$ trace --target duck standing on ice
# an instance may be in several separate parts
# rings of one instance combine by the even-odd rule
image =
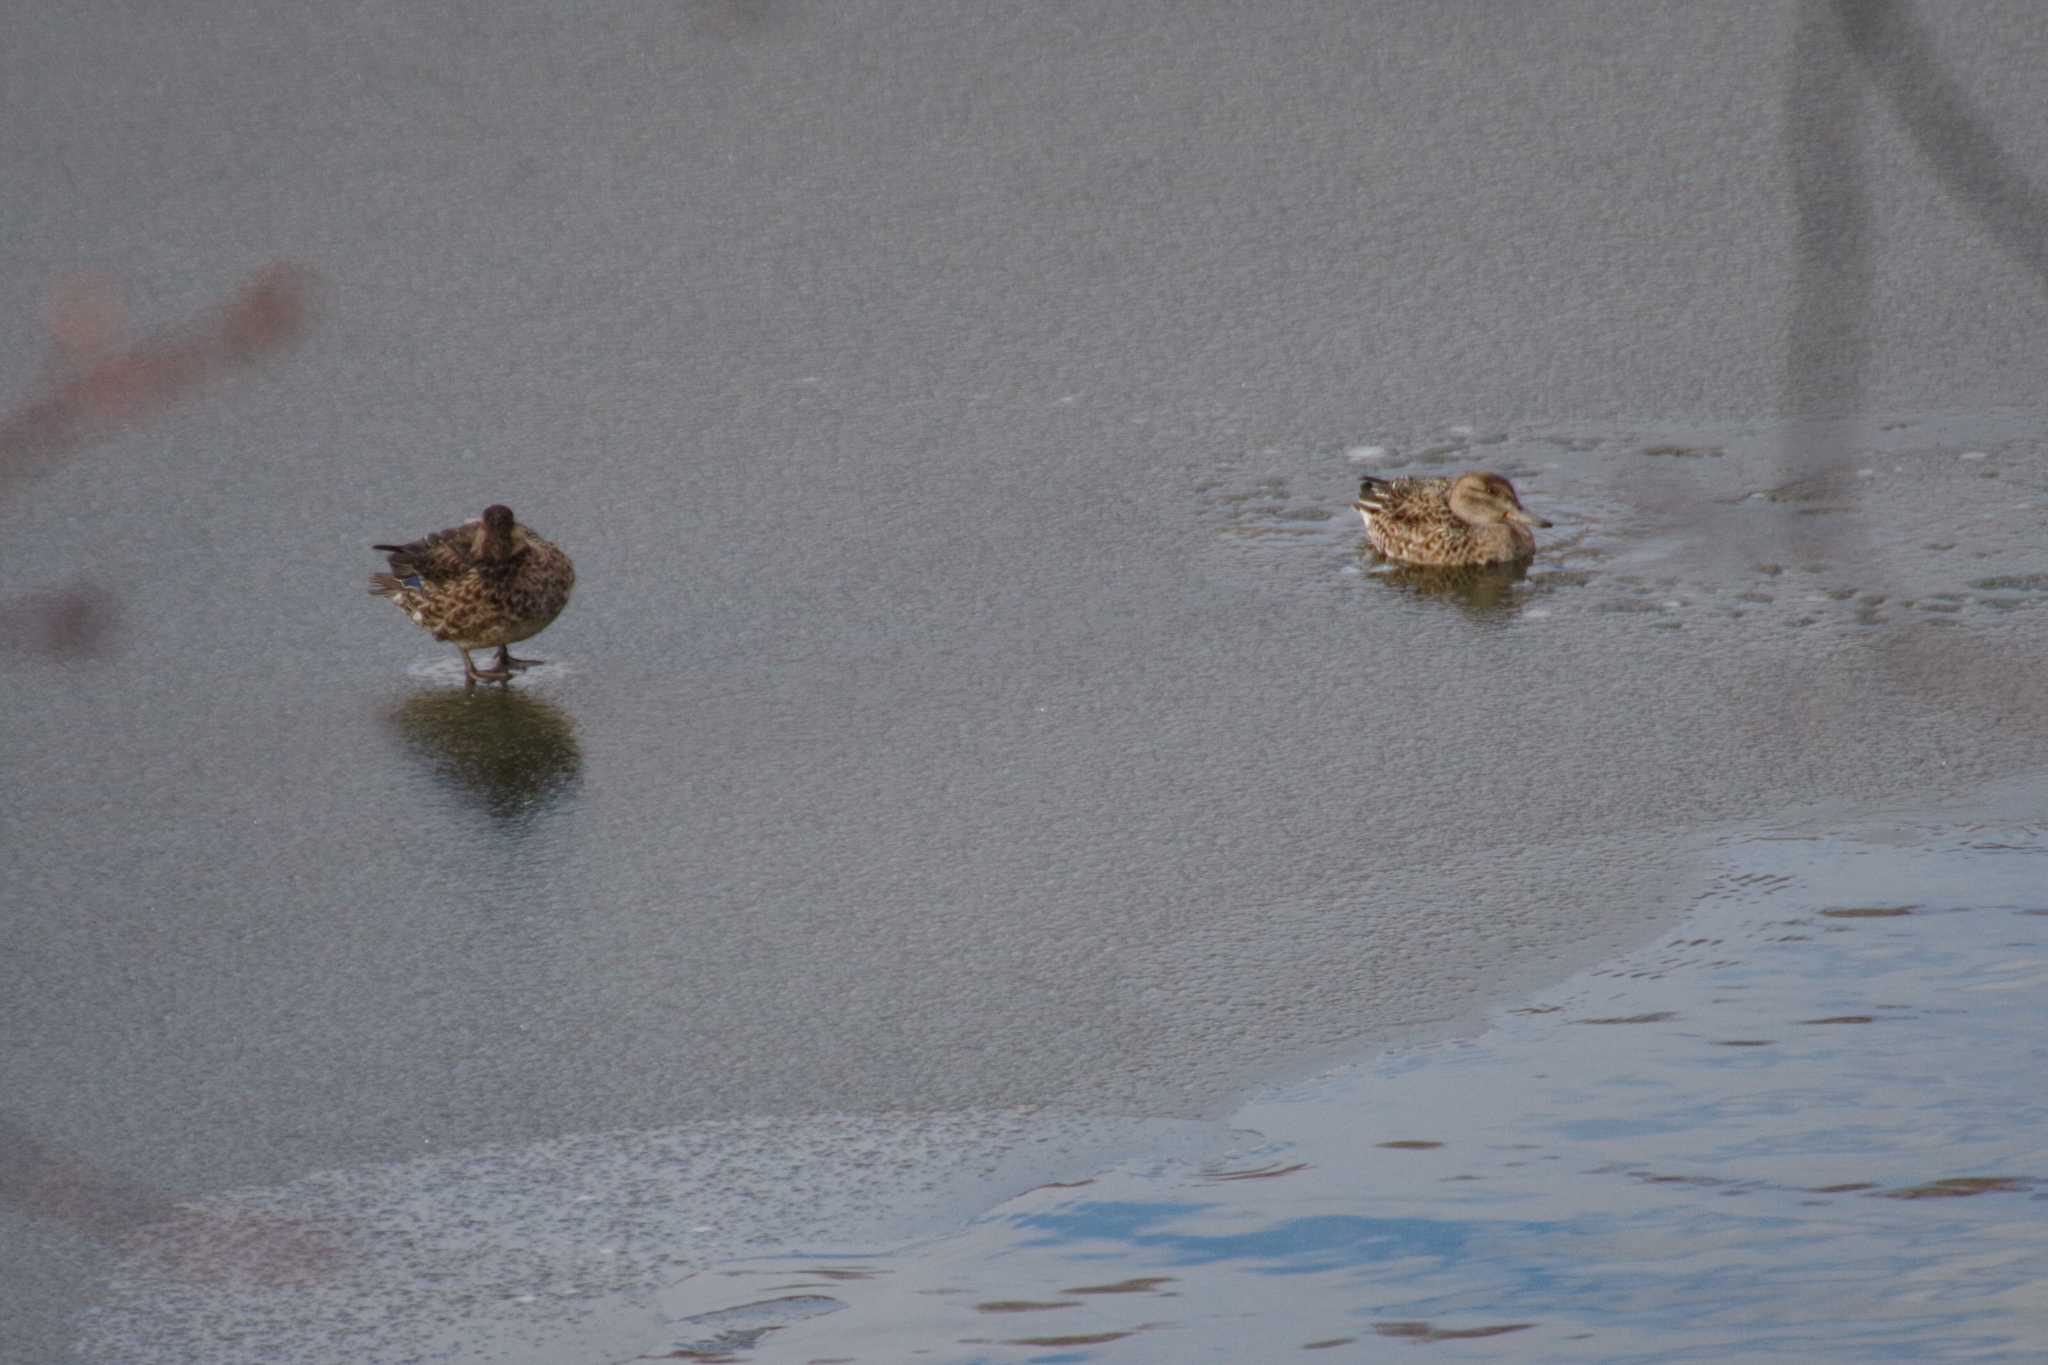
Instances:
[[[462,654],[467,688],[480,681],[508,683],[513,673],[545,661],[512,657],[507,646],[539,634],[566,606],[576,578],[571,560],[554,544],[518,523],[508,506],[487,506],[479,520],[430,534],[408,544],[372,546],[388,554],[390,572],[370,575],[370,593],[394,602],[437,640],[454,644]],[[470,651],[496,646],[495,667],[479,671]]]

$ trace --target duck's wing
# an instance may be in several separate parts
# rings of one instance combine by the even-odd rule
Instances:
[[[1435,521],[1448,517],[1447,495],[1452,481],[1444,478],[1422,477],[1383,479],[1368,475],[1362,478],[1359,497],[1354,505],[1372,517],[1395,523]]]
[[[432,533],[405,545],[373,544],[373,549],[387,553],[392,574],[400,579],[418,579],[430,584],[444,583],[461,577],[474,567],[473,544],[477,523],[472,522]]]

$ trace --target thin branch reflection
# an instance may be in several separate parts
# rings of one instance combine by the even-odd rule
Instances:
[[[2022,264],[2042,284],[2048,287],[2048,193],[2027,178],[1994,136],[1989,121],[1966,95],[1963,85],[1942,69],[1933,43],[1919,20],[1901,0],[1831,0],[1850,48],[1953,200],[1978,219],[2002,248]]]

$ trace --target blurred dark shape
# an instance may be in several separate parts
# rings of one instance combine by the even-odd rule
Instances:
[[[2048,285],[2048,196],[2015,166],[1961,86],[1942,69],[1935,48],[1922,25],[1902,0],[1832,0],[1832,7],[1851,50],[1898,117],[1948,192],[1983,223],[1989,233],[2043,283]]]
[[[211,319],[162,332],[124,349],[120,345],[127,314],[115,283],[99,275],[74,276],[53,287],[48,320],[58,372],[49,393],[0,418],[0,497],[50,468],[62,456],[95,439],[161,411],[182,394],[233,365],[245,364],[296,341],[307,325],[313,276],[305,268],[279,263],[264,268]],[[29,649],[72,658],[101,652],[116,611],[112,596],[83,581],[0,603],[0,649],[25,636]]]
[[[174,1202],[136,1183],[90,1168],[78,1159],[54,1149],[5,1116],[0,1116],[0,1199],[40,1216],[56,1218],[103,1238],[113,1238],[147,1224],[169,1218],[177,1211]]]
[[[127,313],[117,282],[101,274],[80,274],[64,278],[51,288],[47,322],[62,373],[74,373],[88,368],[103,359],[113,350],[127,326]]]
[[[0,1117],[0,1199],[35,1216],[57,1219],[105,1241],[116,1242],[159,1263],[164,1272],[188,1280],[243,1279],[270,1286],[312,1284],[330,1272],[336,1259],[333,1247],[314,1230],[294,1220],[258,1214],[219,1214],[182,1206],[160,1192],[88,1164],[74,1155],[59,1151],[5,1117]]]
[[[562,708],[526,692],[498,689],[453,691],[439,688],[412,694],[391,712],[391,720],[409,751],[422,758],[440,781],[486,811],[494,820],[516,824],[560,801],[574,790],[583,762],[572,719]]]
[[[1874,232],[1860,133],[1865,78],[1883,96],[1949,194],[2042,284],[2048,284],[2048,197],[2019,170],[1958,82],[1944,70],[1929,35],[1904,0],[1806,0],[1797,17],[1783,133],[1796,214],[1794,282],[1785,390],[1787,412],[1854,414],[1863,408],[1871,350]],[[1844,464],[1855,454],[1844,435],[1813,442],[1788,437],[1780,456],[1788,478],[1817,473]],[[1827,525],[1806,525],[1799,537],[1816,550],[1831,550],[1838,533]]]
[[[231,358],[245,362],[295,341],[303,333],[308,317],[312,279],[304,268],[276,263],[259,273],[231,302],[221,323],[220,342]]]
[[[1861,150],[1862,84],[1852,56],[1845,50],[1833,0],[1810,0],[1797,19],[1782,133],[1794,204],[1792,308],[1784,399],[1786,412],[1853,414],[1861,407],[1871,348],[1869,312],[1873,282],[1871,213]],[[1806,445],[1788,441],[1783,455],[1787,479],[1828,467],[1838,452],[1829,449],[1820,460],[1798,458]]]
[[[1871,341],[1875,235],[1860,136],[1866,78],[1904,127],[1940,184],[2040,283],[2048,285],[2048,197],[2020,171],[1959,83],[1944,68],[1925,28],[1904,0],[1806,0],[1798,13],[1786,95],[1784,141],[1797,219],[1792,309],[1783,399],[1787,411],[1856,414],[1865,408]],[[1970,707],[2002,724],[2037,730],[2044,721],[2028,690],[2010,686],[2027,666],[1988,641],[1961,640],[1923,625],[1892,635],[1877,657],[1897,681],[1950,707]],[[1779,457],[1787,485],[1837,475],[1863,456],[1849,425],[1829,424],[1812,431],[1796,428],[1783,441]],[[1832,561],[1866,559],[1861,525],[1823,516],[1788,521],[1789,555]],[[1778,726],[1788,725],[1796,703],[1785,699],[1774,709]]]
[[[331,1280],[343,1259],[333,1241],[321,1229],[302,1220],[269,1214],[242,1212],[222,1213],[180,1206],[164,1219],[153,1220],[121,1238],[123,1247],[159,1273],[186,1281],[244,1281],[272,1288],[305,1287]]]
[[[276,263],[260,272],[214,318],[164,331],[124,349],[114,349],[126,314],[110,285],[91,277],[69,281],[54,291],[50,327],[65,374],[47,394],[0,419],[0,492],[46,470],[57,458],[87,442],[163,410],[178,397],[232,365],[242,364],[290,344],[305,330],[313,276],[301,267]]]
[[[1450,568],[1436,568],[1384,563],[1368,550],[1360,555],[1366,563],[1368,578],[1412,596],[1454,604],[1469,616],[1481,620],[1503,620],[1519,610],[1529,594],[1516,589],[1527,578],[1529,561]]]
[[[82,578],[61,588],[39,590],[0,602],[0,642],[22,642],[29,651],[65,658],[92,658],[104,655],[108,638],[120,612],[114,594]]]
[[[1844,39],[1835,0],[1808,0],[1796,16],[1781,138],[1790,178],[1794,215],[1791,311],[1781,402],[1785,414],[1852,416],[1863,409],[1872,344],[1873,228],[1862,151],[1862,77]],[[1780,440],[1778,458],[1785,486],[1845,470],[1853,461],[1852,426],[1837,424],[1792,426]],[[1829,518],[1805,518],[1782,526],[1773,552],[1783,557],[1830,562],[1843,555],[1861,562],[1862,542],[1843,547],[1844,526]]]

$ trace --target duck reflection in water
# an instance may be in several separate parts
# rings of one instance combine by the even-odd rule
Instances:
[[[559,706],[531,694],[502,689],[453,692],[435,688],[414,693],[393,709],[391,720],[410,751],[425,761],[440,782],[478,804],[497,821],[517,821],[561,802],[576,788],[583,759],[570,715]]]
[[[1369,549],[1361,551],[1361,560],[1369,578],[1413,596],[1453,602],[1474,619],[1502,620],[1519,610],[1531,594],[1517,588],[1528,577],[1528,560],[1475,566],[1449,567],[1429,567],[1406,565],[1386,560]]]

